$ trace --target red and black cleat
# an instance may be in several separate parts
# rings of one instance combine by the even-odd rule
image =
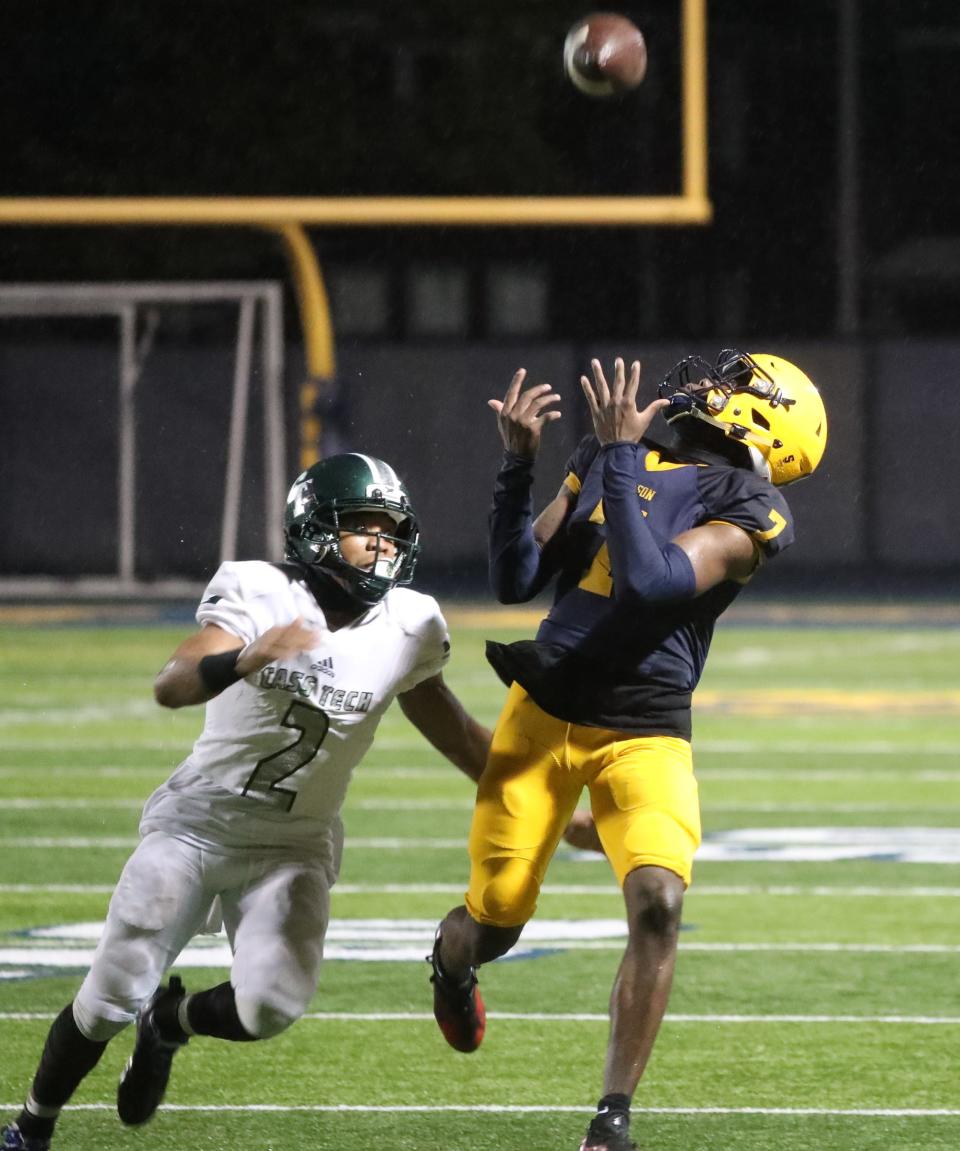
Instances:
[[[434,1016],[448,1044],[458,1051],[465,1053],[474,1052],[480,1045],[485,1034],[486,1014],[475,971],[472,967],[466,980],[457,984],[445,974],[439,964],[438,954],[440,942],[438,936],[431,954],[427,959],[432,968],[431,980],[434,990]]]

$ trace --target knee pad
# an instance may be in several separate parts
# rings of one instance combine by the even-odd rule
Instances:
[[[479,883],[472,884],[467,899],[467,906],[471,915],[480,922],[499,927],[515,927],[526,923],[534,915],[540,888],[540,881],[531,863],[524,859],[514,857],[488,861]]]
[[[303,1012],[291,1010],[289,1005],[281,1005],[260,997],[236,993],[235,998],[237,1014],[243,1028],[253,1039],[267,1039],[278,1035],[294,1023]]]

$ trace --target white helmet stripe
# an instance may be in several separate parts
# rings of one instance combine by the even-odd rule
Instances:
[[[393,469],[388,465],[377,459],[361,453],[352,453],[358,458],[364,461],[374,479],[374,481],[387,487],[394,488],[399,487],[399,480]]]

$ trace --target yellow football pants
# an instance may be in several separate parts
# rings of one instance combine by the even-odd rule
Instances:
[[[469,843],[471,873],[465,906],[476,921],[502,927],[522,925],[532,916],[546,870],[585,786],[590,790],[591,806],[601,841],[621,885],[632,870],[645,864],[668,868],[690,884],[693,858],[701,837],[698,790],[692,767],[691,746],[685,739],[663,736],[625,738],[626,733],[568,723],[547,715],[516,682],[511,688],[494,732],[489,759],[479,784]]]

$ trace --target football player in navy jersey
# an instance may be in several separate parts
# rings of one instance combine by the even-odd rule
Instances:
[[[792,514],[778,488],[815,471],[826,445],[825,409],[815,386],[799,368],[778,356],[730,350],[713,365],[695,356],[681,361],[660,384],[659,398],[638,409],[640,365],[616,361],[611,385],[597,360],[581,383],[595,430],[573,452],[557,496],[534,520],[531,497],[533,468],[544,426],[560,417],[559,397],[548,383],[524,389],[525,371],[517,371],[503,400],[491,400],[505,449],[489,525],[490,574],[500,602],[526,602],[556,579],[554,603],[532,641],[487,645],[487,657],[509,690],[479,787],[469,842],[471,869],[465,904],[450,911],[438,930],[431,957],[435,1014],[446,1040],[459,1051],[473,1051],[482,1041],[486,1018],[475,969],[511,949],[534,910],[546,868],[569,821],[568,841],[604,850],[623,888],[629,937],[613,990],[603,1094],[580,1151],[627,1151],[635,1147],[629,1132],[631,1099],[648,1060],[669,997],[683,898],[700,838],[699,801],[691,754],[691,697],[703,669],[715,623],[758,568],[793,542]],[[574,812],[584,787],[589,791],[592,816]]]

